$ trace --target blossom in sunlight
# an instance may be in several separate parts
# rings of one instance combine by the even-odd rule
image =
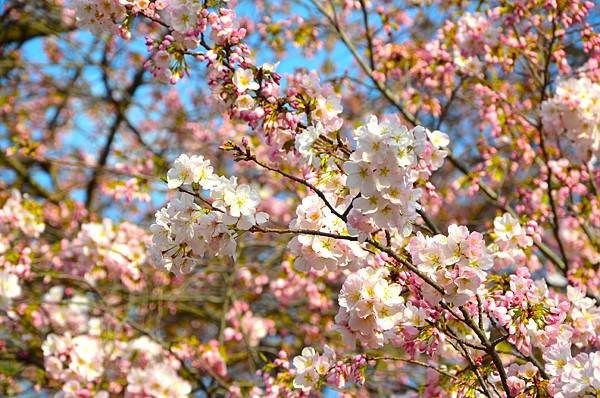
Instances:
[[[403,236],[408,236],[412,230],[412,224],[417,216],[417,210],[421,208],[418,202],[423,190],[414,186],[415,179],[424,163],[429,171],[440,167],[447,153],[444,149],[449,143],[448,136],[438,131],[431,132],[419,125],[410,131],[396,120],[386,120],[380,123],[375,116],[370,116],[365,124],[354,130],[356,149],[342,166],[347,176],[346,184],[351,191],[361,194],[354,200],[354,208],[350,215],[356,217],[353,213],[357,212],[368,218],[373,227],[388,229]]]
[[[581,352],[574,356],[571,352],[571,331],[565,331],[559,335],[555,344],[551,345],[548,349],[544,351],[543,356],[546,363],[546,370],[551,378],[549,386],[549,392],[556,396],[561,396],[567,398],[574,398],[592,396],[600,390],[600,356],[598,351],[589,352]]]
[[[101,397],[108,397],[102,386],[102,380],[108,377],[122,379],[125,383],[124,390],[127,394],[140,395],[157,398],[184,397],[191,393],[191,385],[177,374],[180,364],[172,359],[159,344],[145,336],[127,341],[83,334],[74,337],[68,332],[62,335],[49,334],[42,345],[45,369],[53,380],[64,382],[61,396],[79,396],[84,393],[88,396]]]
[[[245,94],[238,97],[237,98],[235,104],[236,108],[241,111],[245,111],[253,109],[253,108],[255,104],[255,100],[249,95]]]
[[[197,17],[196,12],[198,11],[194,9],[193,3],[189,2],[179,1],[175,1],[169,7],[169,11],[170,21],[173,27],[176,31],[184,33],[191,30],[195,28],[197,21]]]
[[[323,270],[332,271],[341,268],[347,268],[353,270],[360,268],[367,255],[366,251],[361,248],[359,242],[335,239],[324,236],[300,235],[295,237],[288,243],[288,247],[292,253],[297,256],[294,262],[294,266],[298,271]],[[307,229],[312,229],[324,232],[346,234],[347,230],[345,224],[327,208],[321,199],[316,195],[309,195],[303,199],[301,204],[297,207],[296,212],[297,217],[290,222],[290,228]]]
[[[295,148],[308,163],[314,167],[318,167],[319,163],[319,158],[312,145],[316,142],[320,135],[325,133],[322,123],[319,122],[315,125],[309,126],[295,137]]]
[[[560,80],[557,85],[555,95],[543,102],[541,112],[544,130],[549,133],[559,137],[563,135],[585,151],[598,152],[600,148],[600,83],[592,82],[588,77],[574,78]]]
[[[157,398],[184,397],[188,396],[191,392],[191,385],[186,381],[179,377],[173,368],[168,366],[163,363],[151,364],[143,369],[138,368],[134,369],[127,377],[128,384],[127,391],[134,394],[146,394],[151,397]]]
[[[227,178],[213,174],[213,167],[201,156],[188,156],[184,154],[178,157],[167,176],[169,189],[179,189],[167,205],[155,214],[155,222],[150,228],[153,234],[151,250],[153,257],[162,268],[177,273],[189,272],[194,269],[198,259],[205,256],[222,255],[234,257],[236,248],[235,236],[237,230],[247,230],[256,225],[265,223],[268,219],[267,213],[256,211],[260,201],[259,193],[251,186],[244,184],[238,184],[236,178]],[[200,186],[208,192],[209,197],[196,203],[194,192]],[[197,190],[195,195],[201,196]]]
[[[326,97],[321,96],[317,97],[316,109],[311,113],[313,119],[322,123],[326,130],[331,131],[338,129],[340,127],[341,121],[338,116],[343,110],[339,96],[335,95],[331,95]]]
[[[232,81],[235,86],[240,93],[244,93],[248,90],[258,90],[260,87],[258,83],[254,79],[254,72],[250,69],[246,69],[240,68],[235,71]]]
[[[457,46],[463,54],[470,55],[480,54],[485,52],[486,48],[496,44],[500,33],[498,28],[494,26],[489,17],[481,13],[473,13],[467,12],[456,22],[457,26],[456,38]]]
[[[13,274],[2,271],[0,271],[0,307],[4,308],[5,307],[11,304],[12,300],[20,296],[22,292],[22,289],[20,285],[18,276]]]
[[[119,0],[101,0],[97,1],[81,0],[76,0],[74,3],[77,18],[80,25],[97,34],[101,34],[105,32],[119,33],[120,24],[125,17],[126,13],[125,7],[121,4]]]
[[[443,288],[447,294],[445,298],[456,305],[462,305],[474,297],[480,285],[485,281],[487,274],[493,264],[493,257],[486,247],[483,237],[479,232],[469,232],[467,227],[453,224],[448,227],[448,235],[439,234],[432,237],[426,237],[420,231],[410,241],[407,249],[411,255],[414,264]],[[440,300],[440,292],[428,285],[424,285],[425,298],[434,304]]]
[[[527,235],[526,231],[510,213],[506,213],[501,216],[495,217],[494,223],[495,244],[499,247],[496,252],[496,256],[502,264],[509,264],[512,262],[523,264],[526,260],[525,249],[533,245],[533,238]]]
[[[36,202],[30,199],[27,194],[22,195],[18,190],[12,190],[9,198],[0,209],[0,233],[7,235],[14,233],[15,230],[20,231],[27,236],[37,238],[45,229],[45,225],[41,216],[42,211],[40,205]]]
[[[208,160],[204,160],[204,156],[197,155],[189,156],[185,154],[181,154],[175,161],[172,168],[167,172],[167,180],[169,189],[175,189],[183,185],[188,185],[194,182],[198,183],[204,187],[212,176],[213,174],[213,169]]]
[[[386,268],[376,268],[367,267],[349,275],[342,286],[338,300],[340,308],[336,317],[336,324],[335,329],[339,331],[347,344],[353,345],[356,340],[360,341],[364,346],[371,348],[381,347],[384,343],[384,332],[391,330],[402,319],[404,308],[404,300],[400,293],[402,289],[400,285],[390,282],[385,278],[390,274]]]
[[[234,188],[225,190],[224,197],[225,204],[229,207],[229,212],[233,217],[248,216],[253,215],[260,200],[258,193],[249,186],[245,184],[241,184]]]
[[[310,391],[319,381],[321,377],[325,376],[331,371],[336,359],[336,354],[329,346],[325,345],[323,354],[318,354],[313,347],[305,347],[302,351],[301,355],[294,357],[293,363],[296,373],[293,382],[294,387],[306,391]]]

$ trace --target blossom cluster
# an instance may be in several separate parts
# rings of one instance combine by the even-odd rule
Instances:
[[[288,244],[291,253],[296,256],[294,265],[297,270],[305,272],[312,270],[320,271],[325,269],[330,271],[334,271],[339,268],[347,268],[351,270],[356,270],[361,267],[368,253],[362,249],[358,242],[342,240],[327,236],[315,235],[301,235],[293,237]],[[316,194],[305,196],[296,209],[296,218],[290,223],[290,227],[296,229],[306,229],[335,234],[347,234],[346,224],[330,210]]]
[[[597,153],[600,149],[600,83],[594,82],[586,77],[577,78],[573,77],[559,81],[554,95],[542,104],[541,111],[543,126],[546,132],[559,137],[563,134],[579,148],[587,152]]]
[[[302,355],[294,357],[293,362],[296,372],[293,383],[295,388],[301,388],[308,391],[314,387],[319,381],[322,376],[326,376],[328,374],[335,363],[336,359],[336,354],[331,348],[325,345],[323,354],[318,354],[313,347],[305,347],[302,351]]]
[[[379,122],[375,116],[370,116],[366,124],[354,130],[355,150],[344,164],[343,169],[347,175],[346,184],[351,194],[359,196],[353,201],[353,208],[349,215],[350,223],[362,236],[379,229],[390,230],[394,235],[409,236],[412,230],[412,224],[417,216],[417,211],[420,207],[418,201],[423,191],[413,185],[422,173],[426,174],[441,167],[447,153],[445,149],[449,143],[447,135],[438,131],[430,131],[420,126],[409,130],[397,120],[387,120]]]
[[[407,249],[412,257],[413,264],[422,272],[443,288],[446,294],[445,298],[450,302],[456,305],[463,305],[475,296],[479,287],[486,280],[487,272],[493,265],[493,256],[488,250],[482,235],[477,232],[469,232],[468,227],[453,225],[448,226],[448,235],[439,234],[431,237],[426,237],[420,232],[410,240]],[[431,304],[435,304],[442,298],[440,293],[429,284],[424,284],[423,289],[424,296]]]
[[[72,290],[61,285],[57,285],[50,288],[43,296],[43,302],[41,306],[42,314],[47,316],[49,324],[55,332],[86,333],[92,331],[97,334],[99,330],[101,320],[96,317],[90,317],[90,313],[92,308],[92,301],[88,296],[78,293],[73,293]]]
[[[96,34],[101,34],[108,32],[116,34],[120,34],[124,32],[121,25],[124,21],[127,14],[125,8],[120,0],[103,0],[99,1],[77,0],[74,3],[76,10],[77,19],[80,24]]]
[[[507,374],[507,383],[511,389],[511,393],[516,396],[523,394],[526,389],[534,389],[540,381],[539,371],[532,363],[528,362],[522,365],[514,363],[509,366],[506,372]],[[496,382],[499,380],[492,380]]]
[[[149,234],[144,230],[130,223],[125,222],[116,225],[109,219],[105,219],[100,223],[84,223],[76,237],[70,241],[64,240],[61,244],[61,249],[55,261],[54,267],[59,268],[70,267],[70,271],[84,277],[89,283],[95,283],[100,280],[119,280],[128,290],[138,291],[146,285],[142,270],[148,261],[147,250],[150,243]]]
[[[246,35],[246,28],[239,25],[235,12],[231,9],[223,7],[213,10],[212,6],[186,0],[148,2],[135,0],[113,0],[114,12],[109,7],[79,6],[77,13],[82,24],[93,30],[103,30],[105,23],[112,21],[112,29],[126,32],[128,28],[115,14],[127,14],[126,20],[132,20],[135,15],[142,15],[154,22],[158,21],[169,28],[169,33],[158,38],[146,37],[146,46],[151,55],[144,65],[159,81],[174,83],[190,71],[185,56],[193,55],[199,60],[207,63],[208,71],[208,83],[216,99],[227,107],[231,116],[246,121],[253,127],[261,126],[267,135],[270,147],[281,149],[288,140],[298,133],[302,141],[315,139],[315,132],[338,130],[342,124],[340,95],[333,92],[329,84],[321,85],[317,73],[300,73],[289,78],[290,87],[284,97],[280,97],[280,75],[275,72],[276,65],[266,63],[261,66],[253,63],[248,46],[242,41]],[[297,130],[304,115],[310,116],[307,121],[308,129]],[[305,142],[299,150],[301,155],[310,150]],[[215,44],[211,47],[205,41],[209,36]],[[195,50],[201,45],[206,52]]]
[[[200,156],[189,156],[182,153],[167,174],[168,189],[177,190],[168,205],[156,213],[156,221],[151,227],[153,238],[152,253],[163,269],[177,273],[189,272],[193,269],[199,258],[221,255],[235,257],[236,247],[235,235],[239,231],[247,230],[256,225],[266,222],[268,218],[266,213],[256,211],[260,200],[258,192],[247,184],[238,184],[236,177],[228,178],[214,174],[209,161]],[[201,197],[201,191],[207,192],[211,202]],[[195,202],[196,198],[207,207],[203,207]]]
[[[274,326],[274,321],[254,314],[250,309],[248,304],[242,301],[237,301],[232,304],[231,308],[225,319],[232,325],[224,329],[224,338],[228,341],[243,341],[251,347],[258,346],[261,340],[273,330]]]
[[[104,370],[104,360],[107,355],[103,348],[102,341],[97,337],[85,335],[80,335],[73,338],[68,331],[63,335],[58,335],[52,334],[48,335],[42,348],[44,353],[45,365],[50,376],[57,379],[63,379],[67,385],[71,381],[76,380],[82,383],[90,382],[100,377]]]
[[[568,322],[571,333],[568,340],[577,348],[584,349],[591,346],[600,347],[600,339],[597,334],[597,331],[600,330],[600,307],[598,307],[596,300],[586,296],[584,289],[571,286],[567,286],[567,300],[570,304],[570,310],[568,314]]]
[[[497,324],[507,332],[507,340],[527,356],[536,347],[542,347],[553,341],[556,337],[566,316],[568,305],[557,298],[550,295],[546,282],[542,280],[532,280],[527,268],[521,267],[516,270],[515,274],[510,275],[500,283],[492,287],[490,294],[484,305]]]
[[[333,307],[333,301],[326,293],[324,283],[317,281],[309,275],[305,275],[295,272],[290,262],[286,261],[281,264],[281,276],[271,280],[269,287],[270,290],[281,305],[286,307],[300,301],[307,300],[306,304],[309,309],[318,310],[324,310]]]
[[[228,372],[226,362],[221,351],[219,349],[219,343],[215,340],[211,340],[206,344],[200,347],[200,359],[202,363],[202,367],[205,369],[209,369],[220,377],[226,377]]]
[[[358,340],[367,347],[374,348],[383,346],[385,339],[385,332],[392,330],[403,316],[404,306],[404,300],[401,294],[402,288],[399,284],[388,282],[389,270],[383,267],[379,268],[365,267],[347,277],[340,292],[338,300],[340,307],[335,319],[336,323],[335,329],[341,333],[344,341],[351,346]]]
[[[301,72],[288,77],[288,88],[282,97],[280,93],[280,75],[274,71],[277,65],[265,64],[258,66],[253,64],[247,59],[241,64],[237,65],[232,75],[229,68],[220,68],[213,76],[216,80],[211,81],[214,92],[229,108],[232,116],[247,122],[253,128],[262,127],[270,147],[271,157],[284,148],[287,142],[293,139],[296,151],[306,164],[318,168],[321,160],[320,153],[313,145],[321,137],[341,128],[343,121],[340,115],[343,109],[340,95],[334,92],[330,84],[321,84],[317,74]],[[287,104],[283,109],[280,104]],[[230,79],[232,84],[227,84]],[[306,127],[301,125],[306,122]]]
[[[19,231],[29,238],[37,238],[44,231],[45,227],[42,216],[42,210],[40,205],[36,202],[30,199],[27,194],[23,195],[18,190],[12,190],[9,197],[0,210],[0,251],[4,252],[7,246],[7,240],[17,231]]]
[[[572,345],[570,340],[572,333],[567,330],[558,335],[557,342],[544,351],[543,357],[546,362],[545,368],[550,378],[551,377],[548,389],[552,396],[563,398],[577,398],[582,397],[595,396],[600,393],[600,352],[594,351],[589,353],[585,352],[581,352],[574,356],[572,353]]]
[[[524,265],[527,259],[524,249],[533,246],[533,239],[515,218],[510,213],[506,213],[501,216],[496,217],[493,222],[495,239],[494,242],[497,246],[495,253],[496,256],[502,264],[519,264]]]
[[[178,376],[177,371],[180,366],[179,361],[166,354],[161,346],[146,337],[141,337],[128,341],[117,340],[108,341],[100,336],[100,328],[87,334],[72,336],[70,331],[60,335],[49,334],[43,344],[44,364],[49,377],[62,383],[62,389],[58,396],[65,398],[87,396],[102,398],[121,393],[127,396],[145,396],[157,398],[180,397],[187,396],[191,391],[190,384]],[[111,383],[107,388],[103,387],[103,375],[116,373],[126,379],[126,388],[117,383]]]
[[[452,50],[452,60],[454,65],[459,72],[468,76],[481,76],[485,64],[492,60],[489,59],[490,50],[500,41],[501,30],[495,25],[493,19],[478,12],[472,13],[467,11],[455,22],[448,21],[444,29],[446,36],[454,38],[454,44]],[[437,42],[432,46],[439,54],[440,58],[444,58],[445,51],[443,42]]]
[[[21,256],[24,264],[13,264],[4,256],[12,250],[18,250],[17,242],[24,243],[28,241],[22,238],[38,238],[45,228],[42,215],[42,208],[38,203],[16,190],[11,190],[10,195],[0,209],[0,308],[6,309],[11,305],[13,300],[21,295],[22,291],[20,278],[29,272],[28,255],[31,251],[31,247],[24,247]]]
[[[483,54],[498,42],[500,31],[497,27],[493,26],[493,21],[488,17],[478,12],[474,13],[466,12],[456,23],[456,43],[462,54],[468,56]]]
[[[262,374],[265,387],[264,391],[252,390],[248,396],[253,397],[304,397],[311,396],[325,385],[340,389],[347,387],[349,383],[355,383],[360,386],[365,383],[365,376],[364,372],[367,364],[367,359],[364,353],[343,358],[339,358],[333,349],[324,344],[323,353],[319,354],[313,347],[306,347],[302,350],[301,355],[295,356],[291,362],[288,358],[288,354],[283,350],[279,351],[277,358],[273,361],[273,365],[277,368],[278,372],[274,378],[269,371],[258,371]],[[232,398],[242,397],[241,395],[231,394]],[[256,395],[251,394],[256,391]]]

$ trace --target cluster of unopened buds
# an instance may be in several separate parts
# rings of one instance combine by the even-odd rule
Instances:
[[[144,68],[152,73],[155,78],[161,82],[175,84],[182,76],[186,71],[185,66],[184,53],[189,50],[195,49],[198,45],[197,37],[180,34],[182,33],[174,32],[171,34],[167,35],[160,41],[156,41],[149,37],[146,38],[146,44],[148,51],[152,53],[152,57],[145,62]]]
[[[222,378],[226,377],[228,372],[226,363],[225,359],[219,349],[219,343],[215,340],[211,340],[206,344],[200,347],[201,355],[200,353],[201,366],[206,369],[210,369],[210,371]]]
[[[265,212],[256,212],[260,199],[258,192],[251,186],[237,183],[237,177],[228,178],[214,174],[209,161],[200,156],[188,156],[184,154],[177,159],[167,175],[168,188],[176,191],[169,204],[156,213],[156,222],[151,227],[153,238],[152,253],[163,269],[177,273],[189,272],[193,269],[197,261],[205,256],[214,256],[218,255],[235,257],[236,249],[235,235],[239,231],[249,230],[253,226],[265,223],[269,217]],[[203,198],[203,192],[207,193],[208,199]]]

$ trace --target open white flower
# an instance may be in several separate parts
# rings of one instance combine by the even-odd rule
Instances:
[[[256,207],[260,201],[260,198],[257,192],[248,185],[242,184],[235,188],[235,190],[227,190],[224,194],[224,201],[229,207],[229,214],[234,217],[240,217],[241,215],[250,216],[256,212]]]
[[[375,189],[373,172],[369,163],[360,161],[355,162],[349,161],[343,164],[342,168],[347,174],[347,178],[346,183],[349,188],[359,190],[362,194],[367,195],[374,193]]]
[[[432,132],[431,131],[427,131],[427,135],[431,143],[437,148],[444,148],[448,146],[450,142],[449,136],[446,134],[438,130],[436,130]]]
[[[295,137],[295,148],[302,156],[306,160],[315,167],[319,166],[318,165],[318,159],[315,155],[315,151],[312,147],[315,142],[319,137],[320,135],[325,133],[325,131],[322,124],[320,122],[315,125],[312,125],[303,130],[303,132],[299,134]]]
[[[294,357],[293,362],[296,371],[296,375],[293,382],[294,387],[303,389],[304,391],[308,391],[319,381],[320,377],[328,374],[330,369],[335,363],[336,354],[329,346],[325,345],[323,354],[319,355],[313,347],[305,347],[302,351],[302,355]]]
[[[305,391],[309,391],[319,380],[319,375],[314,368],[310,368],[310,369],[304,372],[300,373],[296,375],[293,381],[293,386],[296,388],[300,388]]]
[[[16,275],[2,271],[0,271],[0,307],[4,307],[11,304],[12,300],[13,299],[21,295],[22,290],[19,283],[19,279]]]
[[[293,360],[293,364],[296,369],[298,373],[302,373],[313,367],[316,363],[318,356],[314,348],[310,347],[305,347],[302,351],[302,356],[296,356]]]
[[[101,376],[104,371],[103,361],[105,356],[101,343],[98,339],[89,337],[86,335],[81,335],[76,337],[72,340],[73,346],[73,351],[71,354],[71,361],[69,365],[70,369],[87,381],[92,381]]]
[[[254,100],[250,95],[246,94],[240,96],[236,99],[235,106],[238,110],[243,111],[249,110],[254,108],[255,101]]]
[[[314,119],[319,121],[326,122],[335,117],[343,111],[343,107],[341,104],[340,97],[335,95],[331,95],[325,98],[321,96],[317,98],[317,104],[315,109],[312,114]]]
[[[195,11],[190,7],[183,4],[178,5],[180,6],[173,6],[169,7],[170,14],[170,18],[171,26],[177,31],[183,33],[190,31],[196,27],[197,19],[197,15]]]
[[[234,73],[232,80],[233,84],[237,87],[238,92],[243,93],[249,90],[258,90],[260,87],[258,83],[254,81],[254,75],[252,70],[239,68]]]
[[[182,153],[175,161],[173,167],[167,172],[167,181],[169,189],[175,189],[183,185],[188,185],[194,183],[198,183],[203,187],[208,184],[209,181],[213,175],[213,169],[209,161],[198,155],[190,156]]]

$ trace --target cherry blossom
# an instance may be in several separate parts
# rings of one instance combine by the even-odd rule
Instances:
[[[20,285],[18,276],[10,273],[4,272],[0,272],[0,307],[4,308],[11,304],[12,300],[20,296],[22,292],[22,289]]]
[[[599,17],[594,2],[582,0],[505,2],[416,0],[322,2],[311,0],[299,3],[174,0],[27,1],[9,0],[0,6],[3,22],[0,77],[0,321],[2,325],[0,395],[76,397],[182,397],[187,396],[274,397],[344,396],[461,397],[584,397],[600,395],[600,226]]]
[[[598,104],[600,100],[600,84],[593,82],[587,77],[566,79],[558,82],[554,96],[543,103],[541,111],[545,130],[552,134],[560,137],[564,135],[578,147],[586,151],[594,153],[600,150],[600,122],[598,118]]]

